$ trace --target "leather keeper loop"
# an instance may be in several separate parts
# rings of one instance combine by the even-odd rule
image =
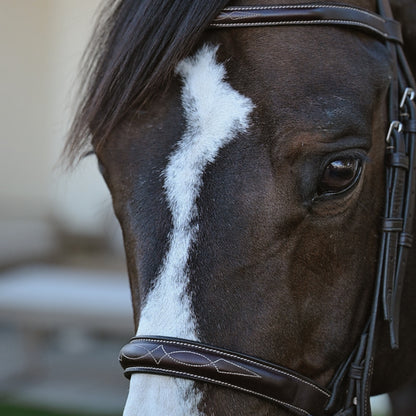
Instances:
[[[390,153],[387,157],[387,162],[390,166],[402,168],[406,170],[410,169],[409,168],[409,159],[407,155],[403,153],[400,153],[396,152],[394,153]]]
[[[402,232],[400,235],[399,245],[406,247],[411,248],[413,243],[413,235],[408,233]]]
[[[407,120],[404,124],[404,131],[408,133],[416,133],[416,119],[409,119],[411,120]]]
[[[403,219],[399,218],[384,218],[383,223],[383,231],[388,232],[398,232],[402,231],[403,227]]]
[[[387,33],[391,33],[395,35],[396,39],[394,40],[399,43],[403,44],[403,40],[400,23],[392,19],[386,19],[385,24],[385,26]]]
[[[363,370],[364,370],[362,366],[352,365],[351,366],[349,376],[351,378],[357,380],[362,380],[363,376]]]

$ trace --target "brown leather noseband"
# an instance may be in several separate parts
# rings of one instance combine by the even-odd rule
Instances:
[[[292,370],[249,356],[186,340],[154,336],[133,338],[120,352],[120,361],[128,378],[134,373],[149,373],[197,380],[238,390],[269,400],[291,410],[294,414],[318,416],[330,415],[345,416],[364,416],[371,415],[369,400],[375,350],[374,342],[376,322],[382,303],[385,320],[389,322],[391,347],[398,348],[398,337],[400,302],[408,252],[412,242],[413,213],[415,209],[416,161],[416,128],[415,83],[401,48],[402,40],[399,23],[393,20],[388,0],[379,0],[379,14],[346,5],[328,4],[311,4],[239,7],[226,7],[211,24],[211,28],[226,28],[293,25],[338,25],[363,31],[384,42],[394,63],[394,74],[390,88],[389,109],[390,124],[386,139],[386,185],[385,208],[380,248],[380,254],[371,313],[358,344],[349,357],[339,368],[331,383],[325,388]]]
[[[311,380],[289,369],[249,356],[191,341],[164,337],[135,337],[121,350],[120,360],[128,378],[134,373],[149,373],[189,379],[205,382],[245,392],[266,399],[283,406],[301,416],[309,415],[324,416],[323,410],[330,397],[330,392],[319,386]]]

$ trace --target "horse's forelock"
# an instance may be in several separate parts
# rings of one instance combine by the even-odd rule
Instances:
[[[95,30],[83,59],[83,67],[78,106],[67,140],[65,154],[73,163],[92,140],[97,147],[133,108],[136,112],[150,99],[156,91],[166,85],[178,62],[189,54],[210,22],[229,0],[174,0],[167,2],[163,0],[109,0],[105,4],[98,17]]]

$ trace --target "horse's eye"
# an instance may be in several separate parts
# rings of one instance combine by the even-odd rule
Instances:
[[[332,161],[326,165],[318,184],[317,196],[326,196],[340,194],[350,189],[358,182],[362,169],[362,159],[349,157],[347,158],[342,158]]]

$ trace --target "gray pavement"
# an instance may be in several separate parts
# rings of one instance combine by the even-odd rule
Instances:
[[[67,411],[78,411],[90,415],[121,415],[128,388],[128,384],[118,363],[118,352],[133,333],[133,324],[128,283],[124,270],[107,271],[88,268],[42,264],[33,264],[4,270],[0,274],[0,401]]]
[[[37,341],[31,340],[30,352],[31,362],[26,362],[25,358],[27,353],[27,338],[19,331],[14,328],[6,327],[0,327],[0,400],[25,405],[33,405],[44,408],[57,409],[68,411],[78,411],[93,415],[121,415],[128,388],[128,384],[123,375],[117,359],[118,351],[126,340],[95,336],[75,331],[56,333],[44,333]]]

